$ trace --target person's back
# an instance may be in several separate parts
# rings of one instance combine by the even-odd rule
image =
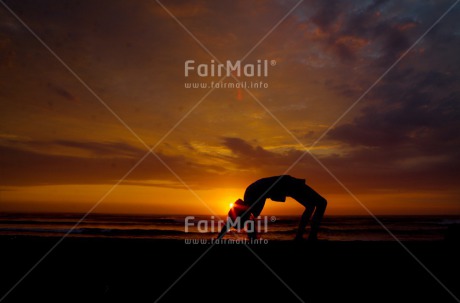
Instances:
[[[244,196],[244,200],[247,205],[252,207],[252,213],[257,217],[261,212],[264,206],[266,198],[269,198],[274,201],[281,202],[285,202],[286,198],[292,190],[292,188],[301,186],[305,184],[305,179],[298,179],[288,175],[282,175],[280,176],[276,176],[259,179],[247,187]]]

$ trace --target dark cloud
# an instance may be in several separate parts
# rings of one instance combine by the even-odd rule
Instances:
[[[395,68],[361,101],[362,107],[351,122],[340,125],[331,131],[327,137],[329,143],[338,145],[334,154],[320,156],[323,163],[347,185],[362,192],[384,190],[398,191],[419,190],[452,190],[459,181],[460,157],[460,138],[455,130],[460,128],[459,83],[458,57],[452,54],[451,49],[458,49],[460,40],[453,29],[453,18],[449,17],[440,24]],[[311,20],[321,31],[314,37],[315,45],[322,45],[324,50],[342,62],[352,62],[358,59],[366,64],[362,71],[351,69],[343,74],[354,80],[347,81],[343,76],[339,82],[332,80],[325,84],[340,95],[350,98],[352,103],[383,72],[382,68],[388,68],[435,20],[449,6],[445,3],[435,7],[429,4],[414,6],[411,14],[396,13],[406,10],[407,3],[392,3],[380,1],[365,5],[358,9],[347,9],[347,4],[334,2],[331,12],[327,12],[328,3],[323,2]]]
[[[371,187],[393,188],[444,189],[454,186],[459,183],[460,155],[460,138],[456,130],[460,128],[460,92],[456,91],[453,77],[430,71],[407,78],[405,85],[391,84],[393,80],[400,79],[400,75],[388,78],[384,86],[372,93],[374,102],[366,106],[352,122],[343,124],[332,130],[328,136],[329,140],[341,143],[343,151],[341,155],[325,159],[326,163],[340,172],[354,184],[359,180],[361,188],[367,184]],[[354,180],[346,176],[346,170],[352,167]],[[439,88],[444,88],[441,94]],[[372,185],[369,180],[375,180]]]
[[[269,151],[258,145],[254,146],[248,142],[240,138],[224,138],[223,145],[231,151],[234,157],[225,158],[226,160],[241,168],[252,169],[261,172],[276,174],[280,174],[301,155],[301,151],[291,150],[281,153]]]
[[[290,167],[289,174],[306,178],[313,181],[316,185],[321,184],[327,186],[331,180],[323,168],[316,163],[309,154],[304,154],[304,150],[298,150],[293,148],[280,152],[276,152],[270,151],[261,146],[252,144],[240,138],[224,138],[224,146],[232,151],[233,157],[226,157],[225,160],[232,166],[236,166],[239,170],[236,182],[245,186],[250,183],[259,178],[269,176],[285,174],[287,169]],[[297,165],[292,166],[295,162]]]
[[[393,11],[399,11],[403,5],[386,1],[374,1],[370,3],[355,3],[343,1],[322,1],[315,4],[319,8],[309,19],[317,28],[310,37],[317,43],[321,43],[325,51],[332,54],[342,62],[352,62],[358,59],[371,58],[374,65],[379,66],[391,64],[402,52],[410,46],[411,38],[421,30],[419,22],[410,16],[394,14]]]
[[[319,7],[316,13],[312,16],[311,21],[315,24],[322,29],[320,30],[326,31],[330,30],[333,25],[337,23],[338,19],[341,15],[341,11],[343,8],[341,3],[337,1],[332,1]]]
[[[424,146],[437,146],[440,152],[451,149],[452,145],[460,142],[460,138],[451,130],[460,128],[460,108],[459,104],[460,92],[449,90],[446,96],[436,95],[431,92],[432,87],[438,87],[448,86],[455,81],[450,77],[433,78],[434,72],[429,72],[421,76],[419,82],[412,85],[416,90],[407,93],[402,87],[398,94],[398,86],[393,87],[392,93],[384,93],[381,89],[382,95],[374,94],[374,98],[381,98],[380,102],[365,107],[352,123],[344,124],[332,130],[329,134],[330,138],[353,146],[376,147],[396,147],[408,145],[419,146],[421,150],[425,150]],[[393,100],[389,98],[398,98]]]
[[[78,102],[78,99],[71,93],[67,90],[57,85],[50,83],[47,84],[47,85],[50,90],[59,96],[67,100],[68,101],[74,102]]]
[[[224,145],[228,148],[237,156],[241,158],[250,159],[255,159],[266,160],[271,158],[275,156],[275,154],[268,151],[259,146],[254,147],[247,142],[242,139],[238,138],[224,138]]]
[[[141,157],[145,151],[132,146],[126,143],[120,142],[84,142],[65,140],[57,140],[49,143],[55,145],[74,148],[84,150],[82,151],[87,151],[91,154],[97,156],[101,156],[105,157],[110,156],[126,156]]]
[[[135,159],[128,159],[121,157],[111,156],[104,158],[89,158],[73,156],[57,155],[53,155],[1,146],[2,185],[13,185],[17,186],[32,185],[76,184],[95,184],[114,183],[124,175],[135,162]],[[130,177],[131,178],[138,179],[153,178],[154,174],[145,169],[136,169]],[[150,167],[154,173],[161,167],[150,158],[144,165]]]
[[[414,149],[409,148],[399,149],[391,149],[375,148],[373,149],[360,149],[353,152],[342,155],[331,156],[323,158],[322,161],[346,186],[356,193],[380,193],[389,192],[402,194],[417,191],[422,193],[430,191],[444,196],[455,195],[459,194],[457,187],[459,180],[458,170],[460,163],[458,160],[459,154],[456,154],[457,159],[451,157],[417,155]],[[413,156],[408,156],[411,152]]]
[[[124,143],[104,143],[86,142],[57,141],[53,142],[29,142],[28,146],[34,146],[36,150],[26,150],[19,147],[12,147],[0,146],[0,162],[2,178],[1,185],[12,185],[17,186],[38,185],[73,184],[113,184],[125,175],[148,151],[136,148]],[[157,180],[168,180],[180,187],[180,184],[167,168],[154,155],[149,155],[126,179],[130,184],[135,183],[147,185],[155,185]],[[157,152],[156,154],[172,169],[179,174],[192,186],[196,185],[200,179],[200,175],[210,174],[211,166],[203,166],[192,163],[184,157],[167,155]],[[37,151],[47,147],[52,149],[58,146],[77,148],[96,157],[72,155],[51,154]]]

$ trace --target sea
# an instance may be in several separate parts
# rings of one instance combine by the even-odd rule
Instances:
[[[75,237],[98,238],[174,239],[205,239],[216,238],[225,218],[218,218],[214,216],[156,215],[133,215],[91,214],[83,218],[84,214],[2,213],[0,217],[0,236]],[[449,226],[460,224],[460,216],[378,216],[377,220],[370,216],[327,216],[323,220],[320,232],[318,237],[323,240],[336,241],[393,241],[397,239],[401,241],[437,241],[444,240]],[[286,216],[262,216],[253,227],[258,229],[259,238],[270,240],[287,241],[294,238],[300,217]],[[240,239],[245,236],[245,231],[232,230],[225,235],[226,238]]]

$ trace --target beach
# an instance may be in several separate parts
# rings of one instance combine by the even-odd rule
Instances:
[[[245,245],[241,244],[185,244],[184,240],[150,239],[86,238],[68,237],[58,244],[1,302],[156,302],[260,302],[264,301],[301,302],[427,302],[456,302],[452,295],[460,297],[460,285],[458,278],[460,267],[458,256],[460,250],[456,242],[440,241],[408,242],[404,244],[409,252],[395,241],[320,241],[316,243],[287,241],[270,241],[266,244]],[[2,236],[0,266],[2,270],[0,288],[3,297],[61,238],[57,237]]]

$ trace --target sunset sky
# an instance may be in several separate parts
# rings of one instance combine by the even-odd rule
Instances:
[[[304,1],[288,14],[298,1],[162,1],[163,7],[155,1],[4,1],[49,48],[45,47],[0,3],[0,211],[43,212],[51,211],[84,212],[99,202],[94,212],[172,214],[225,214],[230,203],[243,196],[245,187],[258,178],[283,174],[313,144],[311,152],[324,166],[307,154],[287,173],[303,179],[329,201],[328,215],[366,214],[362,206],[332,177],[331,173],[374,214],[460,214],[460,41],[459,6],[453,9],[329,131],[331,126],[455,1]],[[266,83],[268,88],[235,89],[184,88],[186,82],[218,83],[219,77],[200,77],[194,72],[185,78],[184,65],[187,60],[195,60],[196,64],[209,64],[214,60],[234,62],[246,56],[242,65],[268,59],[268,77],[238,77],[240,81]],[[267,201],[263,214],[298,214],[302,206],[289,199],[286,204]],[[114,187],[153,146],[156,157],[150,153],[119,185]],[[237,81],[230,76],[222,81],[228,83]]]

